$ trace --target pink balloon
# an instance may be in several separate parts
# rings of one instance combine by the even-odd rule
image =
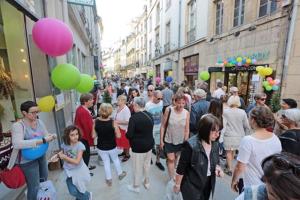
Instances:
[[[157,83],[160,83],[161,82],[161,78],[160,77],[156,77],[156,79],[155,79]]]
[[[67,25],[61,21],[53,18],[44,18],[39,20],[35,23],[35,24],[32,31],[33,40],[40,50],[47,54],[51,56],[60,56],[67,53],[72,47],[73,45],[73,36],[71,31]]]
[[[273,81],[272,77],[269,77],[266,79],[268,82]]]

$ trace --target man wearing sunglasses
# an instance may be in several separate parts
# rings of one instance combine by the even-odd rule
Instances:
[[[153,133],[154,141],[155,139],[156,157],[156,165],[159,169],[163,171],[165,170],[164,166],[160,163],[160,130],[162,117],[163,103],[163,96],[161,91],[157,90],[153,92],[153,96],[152,100],[147,102],[145,108],[145,110],[149,112],[152,116],[154,121]]]
[[[254,97],[255,103],[252,104],[247,107],[246,112],[247,114],[250,113],[251,110],[257,106],[261,106],[266,107],[268,106],[265,104],[267,96],[265,93],[256,93]]]

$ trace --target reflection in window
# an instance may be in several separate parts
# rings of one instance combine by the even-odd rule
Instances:
[[[244,14],[245,4],[245,0],[235,0],[234,15],[234,24],[233,26],[235,27],[243,24],[244,22]]]
[[[7,86],[5,87],[11,86],[9,90],[6,90],[6,95],[1,94],[0,103],[4,108],[4,117],[1,118],[1,122],[3,126],[3,131],[5,132],[9,130],[11,126],[11,121],[15,121],[17,118],[22,116],[22,115],[19,109],[21,103],[25,101],[33,99],[33,91],[30,68],[29,64],[28,51],[26,43],[25,28],[24,22],[24,18],[23,14],[16,9],[11,5],[5,1],[0,1],[0,69],[1,67],[0,74],[6,74],[9,79],[5,79],[5,82],[1,78],[0,84]]]
[[[260,2],[259,17],[262,17],[267,15],[270,14],[274,13],[277,9],[277,1],[273,0],[261,0]]]

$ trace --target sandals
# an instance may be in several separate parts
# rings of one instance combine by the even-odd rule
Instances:
[[[145,179],[143,183],[143,185],[145,188],[145,189],[149,190],[150,186],[150,184],[149,180],[147,180]]]
[[[106,180],[106,184],[110,187],[112,186],[112,180],[110,179],[111,180]]]

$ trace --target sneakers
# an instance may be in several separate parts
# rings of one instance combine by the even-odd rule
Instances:
[[[127,174],[124,170],[119,176],[119,180],[122,180]]]
[[[89,192],[90,196],[89,194],[89,200],[92,200],[92,192]]]
[[[112,186],[112,180],[110,179],[108,180],[106,180],[106,184],[110,187]]]
[[[135,187],[132,185],[128,185],[127,188],[128,190],[133,192],[138,193],[140,192],[140,188],[139,187]]]
[[[156,162],[156,166],[162,171],[166,170],[165,169],[163,165],[159,162]]]

